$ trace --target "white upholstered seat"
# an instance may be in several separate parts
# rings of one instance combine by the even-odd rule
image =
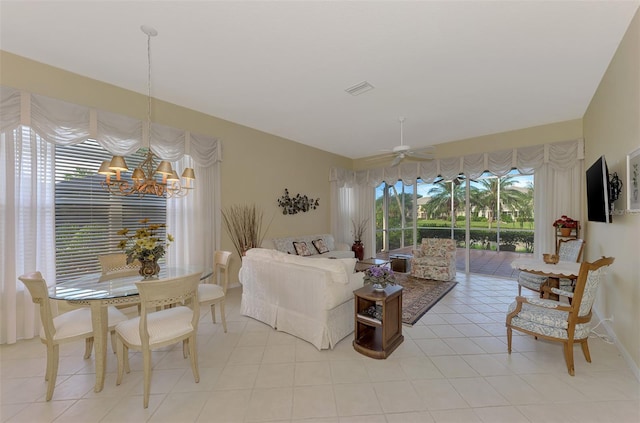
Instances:
[[[129,373],[128,350],[133,349],[142,352],[144,376],[144,388],[143,404],[144,408],[148,408],[151,379],[151,350],[183,341],[183,350],[188,349],[195,382],[199,382],[199,377],[197,360],[196,338],[199,316],[199,305],[197,296],[200,273],[195,273],[188,276],[157,281],[136,282],[141,300],[141,311],[140,316],[116,326],[118,369],[116,384],[120,385],[125,370]],[[157,309],[168,305],[175,305],[171,308]]]
[[[40,315],[42,326],[40,332],[40,338],[47,348],[47,364],[45,378],[48,383],[46,397],[47,402],[51,400],[55,386],[57,377],[59,357],[59,344],[71,342],[81,339],[85,339],[85,359],[89,358],[93,344],[93,333],[91,311],[88,307],[73,310],[54,317],[48,295],[47,285],[40,272],[34,272],[20,276],[19,279],[25,284],[32,298],[33,302],[40,305]],[[113,307],[108,307],[108,314],[109,330],[113,331],[114,325],[127,320],[127,316]]]
[[[571,304],[547,299],[518,297],[509,307],[506,319],[508,347],[508,352],[511,353],[513,329],[541,338],[563,343],[565,359],[569,375],[574,375],[573,347],[574,343],[580,343],[587,363],[591,361],[588,345],[588,339],[591,329],[590,323],[592,314],[591,310],[597,293],[598,286],[602,279],[604,269],[613,263],[614,258],[602,258],[593,263],[582,262],[576,283]],[[560,293],[558,289],[554,289],[554,293]]]
[[[225,313],[225,298],[228,285],[228,266],[232,252],[226,251],[214,251],[214,266],[212,278],[212,283],[201,283],[198,287],[198,297],[201,306],[205,306],[210,305],[211,309],[212,320],[214,324],[216,323],[215,312],[215,305],[219,305],[224,332],[226,333],[227,329]],[[218,282],[218,269],[222,276],[222,286]]]

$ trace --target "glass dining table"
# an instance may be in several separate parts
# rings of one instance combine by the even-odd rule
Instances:
[[[107,278],[101,273],[92,273],[49,287],[48,293],[50,299],[62,300],[74,305],[87,306],[91,308],[92,324],[94,335],[95,366],[96,372],[95,392],[99,392],[103,389],[106,369],[106,359],[108,326],[107,307],[114,305],[134,305],[139,303],[139,295],[135,283],[143,280],[139,274],[133,275],[119,276],[112,274]],[[201,280],[212,276],[213,270],[204,266],[191,265],[178,267],[164,267],[156,280],[162,280],[185,276],[195,273],[201,273]]]

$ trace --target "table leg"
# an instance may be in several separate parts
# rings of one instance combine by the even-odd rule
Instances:
[[[95,369],[96,375],[96,379],[94,391],[99,393],[103,388],[106,369],[106,355],[107,345],[108,323],[108,317],[107,306],[103,305],[100,301],[91,301],[92,323],[94,334]]]
[[[554,300],[558,301],[560,296],[556,294],[551,292],[550,291],[551,288],[559,288],[559,278],[553,277],[548,277],[548,279],[546,283],[547,287],[547,289],[542,289],[542,290],[541,294],[542,298]]]

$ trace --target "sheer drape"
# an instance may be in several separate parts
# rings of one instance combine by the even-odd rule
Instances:
[[[394,185],[399,179],[406,185],[414,185],[418,178],[430,184],[439,176],[449,181],[462,173],[472,179],[480,177],[486,170],[498,176],[504,176],[512,169],[516,169],[522,174],[534,174],[535,182],[535,251],[539,253],[546,251],[555,251],[554,238],[550,238],[549,228],[555,219],[564,214],[582,221],[584,162],[584,144],[582,140],[576,140],[514,149],[412,163],[404,163],[395,167],[380,168],[357,171],[349,171],[342,169],[331,169],[330,176],[332,187],[349,187],[361,189],[364,195],[369,189],[370,195],[366,202],[345,201],[343,196],[336,195],[334,199],[336,211],[349,216],[365,216],[370,212],[373,220],[373,213],[375,197],[373,189],[383,182]],[[375,245],[375,232],[370,239],[368,245]],[[334,226],[333,230],[340,230],[340,226]]]
[[[14,343],[17,339],[30,338],[38,334],[40,323],[37,313],[28,293],[16,278],[23,273],[37,269],[48,275],[55,275],[55,211],[53,166],[54,146],[44,141],[28,128],[17,128],[0,134],[0,174],[3,180],[4,189],[0,189],[0,273],[0,287],[1,291],[0,304],[0,343]]]
[[[21,338],[30,338],[37,334],[39,324],[32,304],[17,277],[24,272],[38,270],[45,274],[48,283],[55,283],[55,247],[54,158],[55,144],[69,145],[82,142],[89,138],[94,139],[112,154],[128,155],[148,145],[161,159],[193,162],[197,178],[194,192],[185,198],[169,200],[168,213],[169,232],[176,236],[176,243],[169,250],[169,263],[177,265],[189,263],[212,265],[212,252],[219,244],[219,218],[214,210],[219,209],[219,177],[220,145],[216,139],[157,124],[151,124],[151,134],[147,133],[147,125],[136,119],[65,102],[0,86],[0,171],[4,186],[0,188],[0,240],[2,279],[0,283],[0,343],[12,343]],[[176,166],[181,170],[184,165]]]

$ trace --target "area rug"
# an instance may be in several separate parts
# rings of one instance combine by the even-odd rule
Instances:
[[[452,289],[458,283],[455,281],[440,281],[425,279],[414,278],[408,274],[396,273],[396,283],[400,285],[404,288],[402,294],[402,322],[407,325],[413,325],[430,309]]]

